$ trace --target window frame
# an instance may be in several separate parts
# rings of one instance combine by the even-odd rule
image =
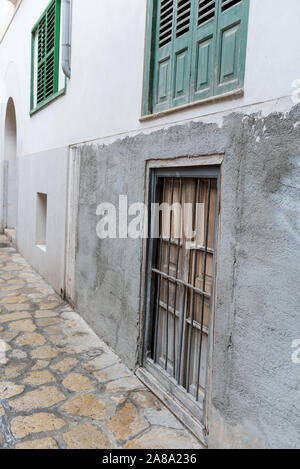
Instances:
[[[67,81],[65,77],[64,87],[59,91],[59,73],[60,61],[61,21],[61,0],[51,0],[35,24],[31,31],[31,79],[30,102],[30,116],[42,109],[55,100],[66,93]],[[56,7],[59,12],[55,19],[55,30],[54,51],[55,55],[54,76],[54,86],[55,84],[54,92],[49,96],[39,103],[35,105],[35,89],[37,77],[37,67],[35,54],[36,52],[36,33],[39,26],[45,15],[53,3],[56,3]]]
[[[230,87],[218,87],[214,71],[213,82],[213,93],[200,99],[193,99],[191,94],[188,103],[181,105],[174,105],[170,104],[166,109],[161,110],[154,110],[153,97],[155,78],[154,74],[155,69],[157,34],[157,22],[159,10],[159,0],[147,0],[146,35],[145,39],[144,72],[143,90],[142,111],[141,121],[165,115],[182,110],[200,105],[212,103],[230,98],[241,98],[244,94],[244,84],[246,65],[249,14],[250,4],[249,0],[243,0],[243,13],[241,19],[243,29],[242,33],[241,48],[242,52],[240,58],[241,59],[238,78],[240,86],[230,89]],[[221,0],[217,0],[216,5],[216,15],[215,19],[216,25],[215,30],[217,34],[220,32],[218,28],[222,11],[222,4]],[[216,39],[216,44],[213,52],[216,65],[220,59],[216,55],[220,50],[220,40],[219,35]],[[189,86],[191,91],[192,85],[192,77],[195,71],[192,62],[190,70],[190,77]],[[198,29],[193,29],[191,33],[193,40],[193,48],[196,40],[195,34]],[[196,53],[192,50],[192,54]]]

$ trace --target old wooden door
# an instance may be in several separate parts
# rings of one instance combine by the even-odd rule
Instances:
[[[160,170],[154,173],[152,179],[152,202],[159,203],[161,209],[157,218],[159,239],[149,241],[149,267],[148,298],[149,303],[148,314],[148,348],[145,360],[159,379],[161,373],[162,383],[169,379],[169,384],[173,384],[178,398],[181,389],[184,401],[189,397],[192,411],[196,408],[194,404],[199,403],[203,408],[206,386],[209,340],[209,331],[212,315],[212,296],[214,280],[215,238],[218,209],[218,169],[210,167],[204,169]],[[153,215],[150,222],[155,223]],[[196,411],[198,417],[200,412]]]

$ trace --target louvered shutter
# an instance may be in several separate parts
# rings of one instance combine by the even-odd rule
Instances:
[[[37,106],[39,105],[56,93],[58,90],[58,79],[59,57],[59,42],[60,20],[60,0],[53,0],[38,23],[37,32],[37,76],[36,99]]]
[[[189,89],[190,85],[191,50],[192,40],[192,0],[178,0],[176,3],[176,15],[175,13],[176,22],[174,30],[173,63],[173,69],[171,87],[171,92],[172,106],[177,106],[185,104],[190,101]]]
[[[220,94],[243,87],[245,63],[248,15],[248,0],[219,0],[218,23],[216,54],[217,61],[215,81],[215,90],[214,94]]]
[[[190,59],[191,55],[191,6],[192,0],[159,0],[158,18],[157,25],[157,38],[155,58],[154,77],[153,111],[157,112],[189,102]]]
[[[192,100],[198,100],[206,98],[213,94],[214,76],[214,58],[216,39],[217,9],[217,0],[197,0],[196,25],[196,29],[193,47],[193,59],[191,83],[192,95]]]
[[[145,96],[144,105],[145,113],[155,113],[207,98],[241,88],[244,82],[246,48],[249,4],[249,0],[151,0],[151,14],[156,20],[151,27],[151,54],[147,53],[146,68],[150,72],[145,83]]]
[[[157,16],[157,24],[156,47],[155,56],[154,79],[153,106],[154,113],[170,107],[170,94],[172,62],[171,58],[172,56],[172,46],[174,19],[174,0],[159,0],[159,12]]]

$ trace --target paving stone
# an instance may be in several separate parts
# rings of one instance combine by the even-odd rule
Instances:
[[[42,346],[44,347],[39,347],[32,351],[31,354],[32,358],[41,359],[56,358],[58,354],[58,352],[54,347],[48,346]]]
[[[5,332],[0,332],[0,340],[6,341],[9,342],[15,338],[18,334],[18,332],[9,332],[3,331]]]
[[[6,314],[1,314],[0,317],[0,322],[2,323],[6,323],[12,321],[16,321],[24,319],[30,319],[31,317],[31,315],[27,312],[20,312],[16,313]]]
[[[12,280],[8,280],[8,282],[6,283],[11,284],[15,286],[23,286],[27,284],[22,280],[19,280],[15,278],[10,279]]]
[[[11,312],[18,311],[28,311],[33,308],[32,307],[29,303],[20,303],[16,304],[10,304],[5,306],[6,309]]]
[[[19,295],[20,296],[15,296],[4,298],[0,300],[0,305],[13,304],[21,303],[25,303],[27,301],[27,297],[26,297]]]
[[[10,274],[2,274],[2,278],[4,278],[4,280],[9,280],[15,278],[14,275]],[[9,256],[4,257],[6,258],[2,258],[5,260],[9,259]]]
[[[119,378],[128,377],[132,375],[132,373],[125,365],[121,364],[116,364],[106,369],[101,371],[97,371],[93,373],[94,375],[100,383],[102,383],[114,380]]]
[[[72,370],[79,362],[77,359],[73,358],[66,358],[57,363],[53,365],[51,365],[51,369],[58,373],[66,373]]]
[[[153,426],[157,425],[158,426],[176,429],[181,429],[182,425],[174,415],[166,408],[163,405],[160,410],[156,410],[150,407],[144,410],[143,415],[146,420]]]
[[[35,371],[43,369],[48,367],[50,363],[50,361],[42,360],[37,360],[36,364],[32,367],[32,371]]]
[[[43,329],[43,333],[47,334],[48,336],[60,334],[61,330],[61,327],[55,326],[48,326],[50,327],[46,327]]]
[[[15,396],[20,394],[24,391],[25,387],[22,385],[17,385],[12,382],[8,382],[4,381],[5,382],[0,382],[0,399],[8,399]]]
[[[21,375],[27,367],[28,365],[25,363],[21,363],[23,364],[13,365],[7,366],[5,369],[5,376],[9,379],[14,379]]]
[[[33,347],[38,346],[44,345],[46,341],[46,340],[41,334],[37,333],[24,333],[15,340],[15,343],[21,346],[29,345]]]
[[[109,420],[108,427],[109,429],[117,439],[127,440],[132,437],[133,437],[142,431],[146,429],[149,425],[146,420],[139,416],[138,412],[135,406],[131,403],[127,403]]]
[[[43,301],[39,302],[40,310],[51,310],[57,308],[62,302],[58,300],[56,301]]]
[[[82,351],[80,347],[77,348],[76,346],[72,347],[68,346],[66,348],[65,346],[62,350],[65,355],[73,355],[80,354]]]
[[[9,402],[9,405],[14,409],[18,411],[24,411],[42,408],[49,408],[58,403],[66,399],[65,395],[60,392],[59,389],[54,386],[48,386],[29,392],[28,392],[21,397]]]
[[[145,390],[147,391],[142,390],[144,391],[135,392],[131,392],[129,396],[130,400],[131,399],[135,405],[144,409],[149,409],[149,408],[157,410],[160,410],[163,406],[163,405],[160,400],[149,391]]]
[[[91,423],[86,424],[75,428],[65,433],[63,436],[67,449],[110,449],[110,443],[108,438],[106,434]]]
[[[63,335],[61,334],[59,335],[52,335],[49,339],[53,345],[60,346],[60,347],[65,346],[66,341]]]
[[[22,320],[9,323],[9,328],[12,330],[26,332],[33,332],[36,330],[36,326],[34,324],[31,319],[25,319],[27,320]]]
[[[149,431],[138,438],[133,440],[129,442],[122,447],[125,449],[177,449],[201,449],[201,447],[197,440],[190,435],[186,433],[179,432],[171,429],[161,428],[153,428]]]
[[[123,395],[112,395],[110,398],[112,402],[116,403],[118,405],[122,404],[126,401],[126,397]]]
[[[47,310],[39,310],[34,313],[36,318],[46,318],[55,317],[59,316],[59,313],[55,311]]]
[[[48,383],[53,382],[57,381],[56,380],[52,373],[47,370],[42,370],[44,371],[33,371],[28,377],[23,380],[24,383],[29,384],[35,386],[39,386]]]
[[[36,449],[44,450],[51,449],[58,449],[58,446],[56,442],[53,438],[43,438],[45,439],[40,439],[28,441],[16,444],[15,449],[21,449],[25,450]]]
[[[62,322],[60,318],[41,318],[36,320],[36,324],[40,327],[45,327],[58,324]]]
[[[20,267],[18,265],[12,264],[7,263],[5,267],[5,270],[8,271],[15,271],[20,270]]]
[[[108,384],[106,387],[107,392],[112,393],[127,391],[131,391],[140,389],[144,389],[144,387],[140,381],[134,376],[131,376],[127,378],[122,378],[114,381]]]
[[[6,342],[5,341],[1,341],[0,344],[0,357],[1,359],[1,355],[5,354],[11,350],[11,346]]]
[[[65,421],[57,417],[53,414],[47,413],[37,413],[31,416],[23,416],[17,417],[11,421],[11,429],[12,433],[15,438],[20,439],[24,438],[29,435],[36,433],[52,431],[62,429],[65,425]]]
[[[19,359],[19,360],[27,358],[27,353],[25,351],[19,350],[15,349],[17,350],[14,350],[11,354],[11,358],[15,359]]]
[[[64,386],[71,391],[83,392],[87,392],[95,390],[96,386],[95,385],[90,379],[83,375],[79,373],[73,373],[68,376],[67,376],[63,382]]]
[[[92,419],[105,419],[106,415],[106,407],[105,403],[100,400],[92,394],[86,394],[77,396],[69,400],[69,401],[62,405],[61,410],[63,412],[76,416],[88,417]]]
[[[92,371],[102,370],[102,369],[106,368],[115,364],[120,361],[119,360],[118,358],[115,354],[111,353],[104,353],[104,354],[94,359],[87,362],[84,366],[87,370]]]
[[[18,285],[4,285],[6,286],[2,289],[1,290],[2,296],[4,292],[8,292],[8,293],[20,290],[22,289],[22,286]]]

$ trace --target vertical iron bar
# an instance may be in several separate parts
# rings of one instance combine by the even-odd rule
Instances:
[[[178,285],[179,284],[175,283],[174,302],[173,328],[173,376],[175,379],[176,375],[176,322],[176,313],[177,295],[177,291]],[[179,226],[180,231],[178,239],[177,248],[176,270],[176,279],[178,278],[179,266],[180,247],[181,243],[182,223],[182,178],[180,178],[180,208],[181,212],[180,217],[180,228]]]
[[[193,338],[194,321],[195,305],[195,293],[193,289],[192,294],[192,309],[191,322],[189,331],[188,352],[187,376],[186,386],[187,392],[189,392],[190,386],[191,357]],[[197,236],[196,234],[195,245],[193,264],[193,285],[195,288],[196,282],[197,256],[198,253],[197,248]],[[196,222],[197,224],[197,207],[196,203],[197,195],[198,190],[198,203],[200,203],[200,179],[198,179],[197,184],[195,195],[195,228],[197,229]]]
[[[178,384],[180,384],[181,370],[182,358],[183,338],[184,326],[185,322],[186,308],[186,297],[187,287],[183,286],[184,291],[183,292],[182,305],[181,310],[180,329],[179,340],[178,361],[177,376],[177,380]]]
[[[157,362],[157,353],[158,331],[159,321],[160,301],[161,281],[161,277],[162,276],[158,275],[157,292],[157,300],[155,318],[155,323],[154,344],[154,362]],[[161,271],[162,267],[162,248],[163,244],[162,233],[162,223],[160,227],[159,225],[160,235],[160,250],[159,267],[159,271]],[[162,199],[164,203],[165,193],[165,177],[163,180],[163,197]]]
[[[205,291],[206,285],[206,271],[207,263],[208,241],[209,228],[210,212],[211,190],[211,179],[209,179],[208,188],[208,196],[207,217],[206,224],[205,247],[204,256],[203,279],[203,291]],[[197,381],[196,396],[196,401],[200,400],[199,399],[200,374],[201,368],[202,343],[203,335],[204,310],[205,298],[203,294],[202,299],[201,322],[200,339],[200,343],[198,361]]]
[[[168,257],[167,266],[168,264],[167,270],[168,276],[170,273],[170,261],[171,245],[172,231],[173,211],[172,209],[174,197],[174,178],[172,178],[172,185],[171,200],[170,221],[169,231],[168,248]],[[169,330],[169,301],[170,285],[170,281],[171,280],[167,279],[167,300],[166,333],[166,349],[165,366],[165,370],[167,370],[168,364],[168,352],[169,338],[168,334]]]

